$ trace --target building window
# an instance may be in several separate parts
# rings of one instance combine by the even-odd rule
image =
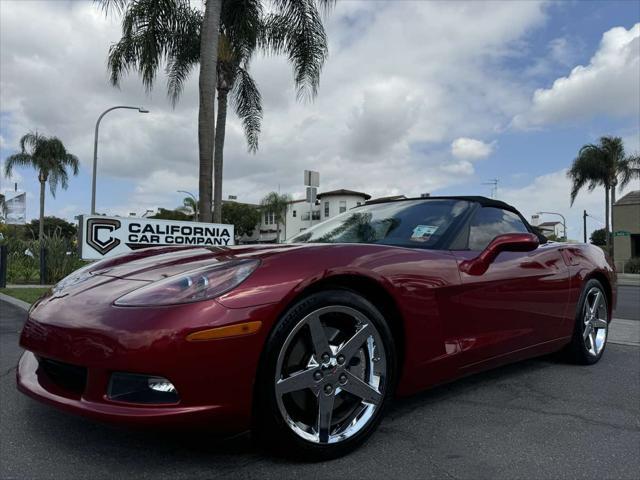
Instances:
[[[362,202],[358,201],[356,204],[356,206],[361,206]]]
[[[324,214],[325,218],[329,217],[330,214],[329,203],[328,201],[324,203]]]
[[[631,246],[631,258],[640,257],[640,234],[632,234],[631,236],[630,234]]]
[[[298,215],[297,214],[296,210],[294,210],[292,211],[292,215],[294,218]]]
[[[321,219],[321,215],[319,210],[314,210],[312,213],[312,220],[319,220]]]
[[[268,225],[275,224],[275,214],[272,212],[265,212],[264,217],[264,221],[265,225]]]
[[[347,209],[346,200],[341,200],[339,203],[339,213],[342,213],[346,212]]]

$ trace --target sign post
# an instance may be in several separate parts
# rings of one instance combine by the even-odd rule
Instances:
[[[313,204],[315,204],[317,197],[317,189],[319,186],[319,172],[315,171],[305,170],[304,173],[304,184],[306,187],[306,193],[307,201],[310,205],[309,218],[310,224],[310,228],[313,224]]]
[[[85,260],[96,260],[144,248],[159,246],[198,246],[202,247],[227,246],[234,244],[234,225],[203,223],[143,218],[111,217],[96,215],[80,215],[79,220],[79,237],[80,257]]]

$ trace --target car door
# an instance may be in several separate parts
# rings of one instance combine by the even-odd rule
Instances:
[[[532,346],[558,337],[569,297],[569,272],[557,247],[550,245],[542,245],[532,252],[501,252],[482,275],[473,275],[460,271],[461,287],[451,300],[457,317],[452,327],[460,345],[462,365],[470,365]],[[498,235],[506,233],[523,233],[529,231],[521,217],[513,211],[494,207],[480,207],[473,215],[467,228],[465,242],[467,248],[452,252],[460,265],[463,261],[475,258]]]

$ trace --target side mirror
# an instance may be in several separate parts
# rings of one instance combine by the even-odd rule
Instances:
[[[526,252],[534,250],[539,246],[539,240],[536,235],[529,233],[514,233],[512,234],[503,234],[495,237],[483,251],[476,258],[462,262],[460,266],[461,271],[470,275],[481,275],[486,272],[490,265],[500,253],[504,251],[519,252]]]

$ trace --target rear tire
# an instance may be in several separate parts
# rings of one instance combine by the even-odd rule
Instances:
[[[344,455],[361,445],[372,435],[393,395],[396,367],[396,353],[392,334],[382,314],[371,302],[355,292],[335,289],[323,291],[309,295],[292,306],[278,322],[267,341],[257,381],[255,417],[255,433],[264,447],[280,455],[314,461],[324,460]]]
[[[585,284],[577,307],[574,330],[571,342],[566,349],[567,357],[574,363],[585,365],[591,365],[597,363],[603,355],[608,337],[609,317],[609,308],[606,293],[601,283],[597,280],[591,279]]]

